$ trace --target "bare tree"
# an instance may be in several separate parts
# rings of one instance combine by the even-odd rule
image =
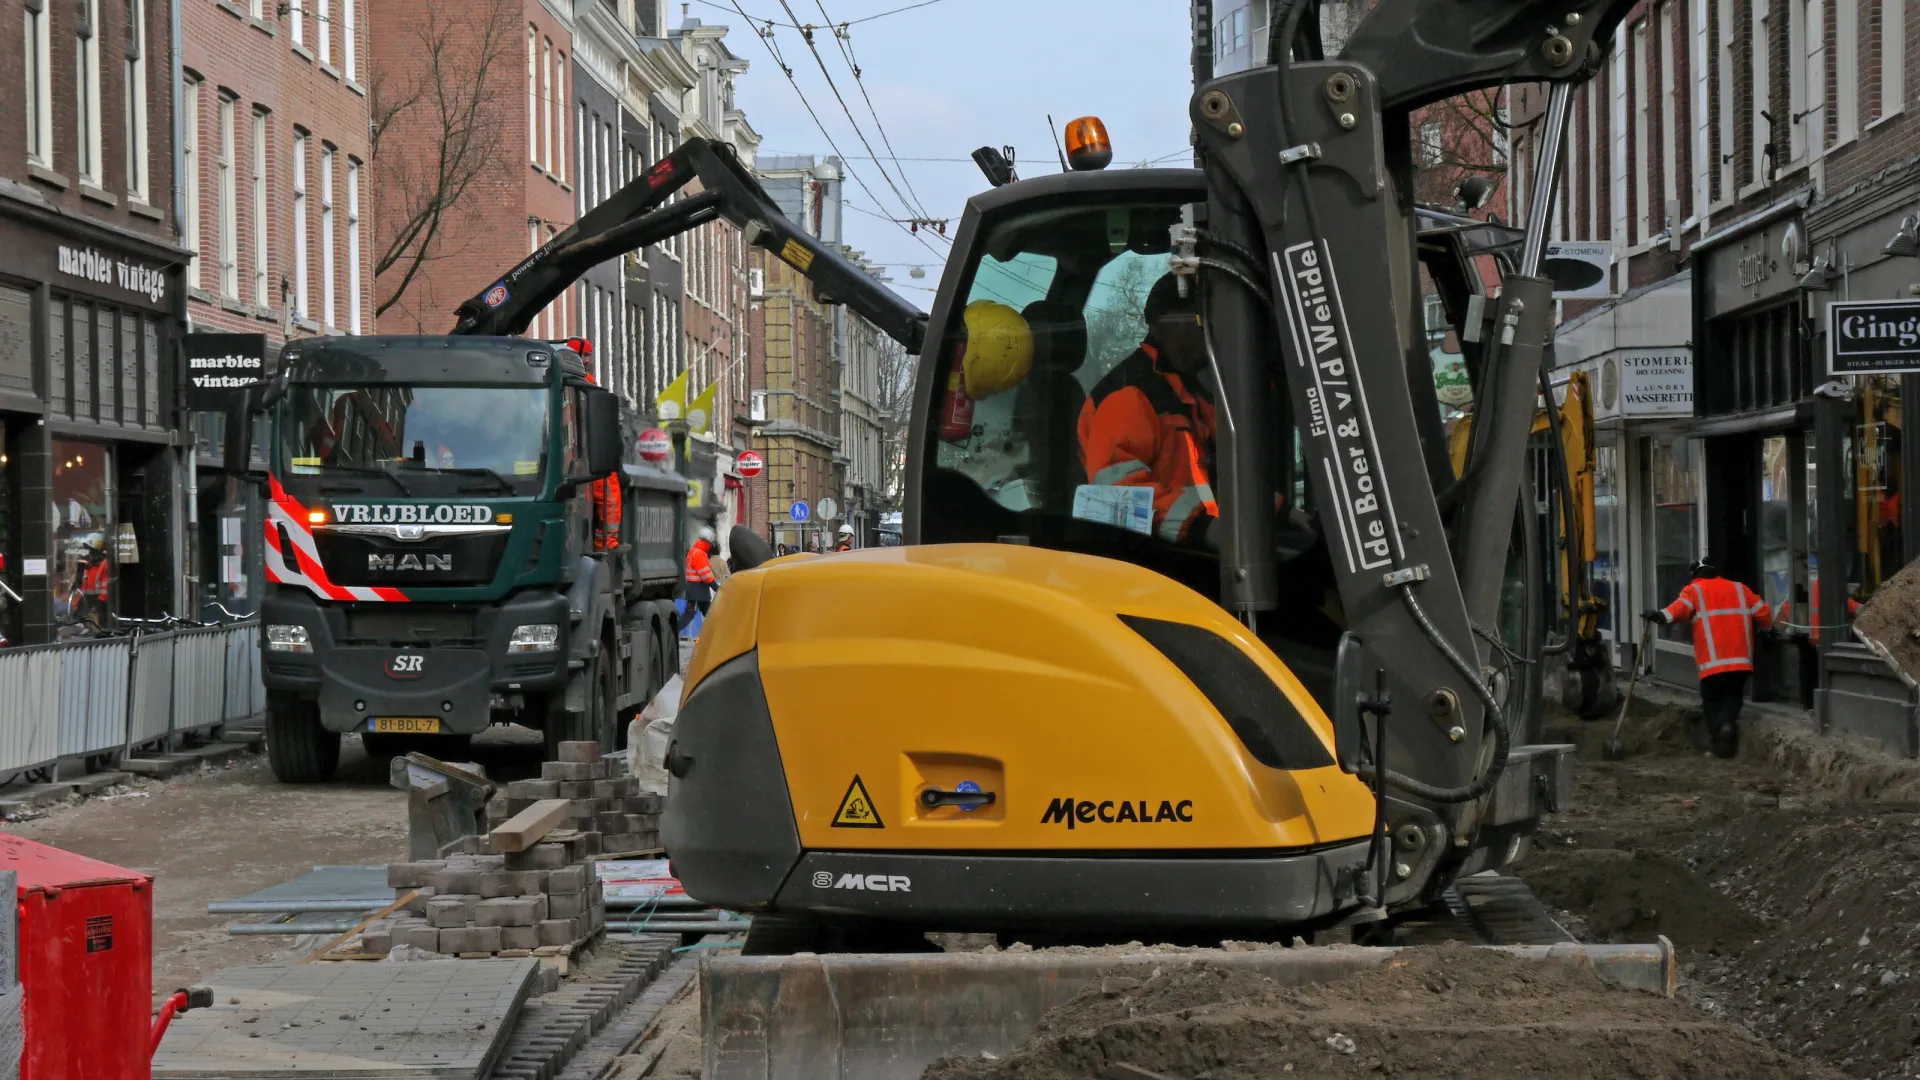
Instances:
[[[399,304],[427,264],[461,255],[473,230],[456,227],[470,211],[463,200],[476,182],[513,152],[501,136],[513,109],[518,107],[519,6],[510,0],[472,0],[461,4],[425,3],[414,7],[419,19],[394,41],[381,43],[391,59],[375,66],[369,96],[376,219],[379,229],[374,272],[380,295],[375,314],[382,317]]]
[[[1455,202],[1455,189],[1462,180],[1475,174],[1494,180],[1497,190],[1487,209],[1505,210],[1510,193],[1506,191],[1514,136],[1538,123],[1538,118],[1517,125],[1511,122],[1511,91],[1506,87],[1465,92],[1417,110],[1412,125],[1416,199],[1424,204],[1448,206]]]
[[[874,404],[881,433],[881,471],[879,488],[888,498],[897,501],[903,497],[902,483],[904,475],[906,444],[915,397],[918,356],[909,352],[898,342],[883,336],[879,340],[877,364],[877,395]]]

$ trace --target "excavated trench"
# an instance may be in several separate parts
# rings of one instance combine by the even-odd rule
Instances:
[[[1114,979],[1047,1015],[1032,1037],[1004,1058],[943,1059],[926,1071],[927,1080],[1059,1080],[1091,1076],[1225,1080],[1293,1074],[1309,1076],[1823,1078],[1920,1076],[1920,767],[1785,727],[1752,724],[1739,761],[1712,759],[1693,745],[1686,710],[1636,703],[1623,733],[1627,759],[1608,763],[1600,750],[1613,725],[1554,719],[1546,737],[1581,746],[1578,804],[1552,823],[1519,873],[1577,937],[1594,942],[1674,941],[1682,966],[1680,997],[1672,1001],[1603,986],[1589,973],[1444,945],[1410,951],[1408,964],[1305,990],[1279,987],[1243,972],[1169,969],[1146,980]]]

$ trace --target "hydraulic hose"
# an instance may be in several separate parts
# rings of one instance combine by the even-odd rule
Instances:
[[[1575,590],[1572,579],[1577,561],[1571,551],[1576,538],[1573,534],[1583,527],[1577,520],[1571,481],[1570,463],[1566,459],[1566,445],[1559,414],[1554,407],[1551,380],[1544,365],[1539,372],[1542,399],[1554,440],[1552,456],[1558,467],[1563,539],[1566,556],[1569,603],[1561,605],[1562,639],[1557,645],[1549,640],[1544,651],[1551,656],[1570,649],[1575,637],[1577,618],[1572,611],[1574,597],[1592,596],[1591,564],[1582,565],[1580,588]]]

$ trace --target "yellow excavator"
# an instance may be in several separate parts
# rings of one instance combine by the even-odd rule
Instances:
[[[1367,934],[1433,904],[1453,881],[1522,858],[1540,821],[1571,798],[1571,746],[1534,743],[1549,598],[1529,536],[1530,453],[1553,303],[1540,263],[1572,85],[1590,76],[1626,6],[1618,0],[1549,5],[1528,0],[1382,0],[1335,59],[1321,56],[1312,0],[1280,5],[1269,65],[1200,83],[1191,104],[1198,168],[1104,170],[1112,151],[1096,122],[1069,125],[1067,173],[1002,182],[968,202],[924,332],[906,471],[905,547],[770,561],[745,537],[694,655],[666,767],[672,778],[662,840],[690,895],[754,915],[748,953],[921,949],[930,929],[1060,940]],[[1201,331],[1195,372],[1215,422],[1198,498],[1216,509],[1204,531],[1185,528],[1152,489],[1118,482],[1082,454],[1100,400],[1140,379],[1142,347],[1172,350],[1170,326],[1146,321],[1155,284],[1169,276]],[[1420,104],[1515,80],[1550,83],[1531,218],[1522,231],[1415,207],[1409,117]],[[1476,418],[1456,457],[1436,397],[1419,301],[1424,269],[1466,345]],[[1497,296],[1482,287],[1475,258],[1507,248]],[[810,255],[788,244],[781,256],[804,272]]]

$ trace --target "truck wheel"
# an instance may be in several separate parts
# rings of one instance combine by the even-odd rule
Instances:
[[[270,767],[277,779],[286,783],[313,783],[329,780],[336,770],[340,752],[341,735],[321,727],[317,703],[298,698],[275,695],[269,700],[265,724]]]
[[[588,673],[589,684],[588,707],[584,714],[575,714],[566,709],[564,691],[549,696],[544,728],[546,760],[558,760],[560,743],[570,741],[597,741],[604,752],[613,752],[617,722],[613,709],[616,673],[606,659],[612,655],[611,650],[603,648],[602,657],[595,660],[593,669]]]

